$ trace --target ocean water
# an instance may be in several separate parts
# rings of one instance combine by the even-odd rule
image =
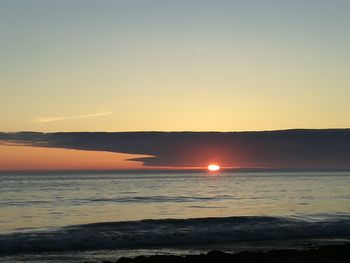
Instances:
[[[335,242],[345,242],[350,240],[350,172],[222,172],[218,173],[196,172],[171,172],[143,173],[120,172],[114,173],[0,174],[0,258],[6,262],[72,262],[89,259],[115,259],[120,256],[157,253],[194,253],[216,248],[232,251],[244,249],[282,246],[286,247]]]

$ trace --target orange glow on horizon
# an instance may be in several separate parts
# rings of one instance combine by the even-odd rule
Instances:
[[[15,171],[24,170],[101,170],[134,169],[144,169],[142,162],[132,161],[126,160],[132,158],[145,157],[145,155],[140,155],[117,153],[97,151],[90,151],[66,149],[25,146],[0,145],[0,171],[9,170]]]
[[[220,166],[216,164],[211,164],[209,165],[208,165],[207,169],[212,172],[217,171],[221,170],[220,169]]]

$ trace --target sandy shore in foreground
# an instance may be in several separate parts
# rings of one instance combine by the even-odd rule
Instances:
[[[134,258],[121,258],[114,262],[121,263],[197,263],[201,262],[202,263],[252,263],[264,262],[275,263],[317,263],[346,263],[350,262],[350,243],[342,245],[331,245],[315,248],[302,250],[290,249],[279,249],[266,252],[253,252],[249,251],[232,254],[214,250],[205,254],[180,256],[168,255],[138,256]],[[113,261],[104,261],[101,263],[110,263]],[[90,263],[88,260],[84,263]]]

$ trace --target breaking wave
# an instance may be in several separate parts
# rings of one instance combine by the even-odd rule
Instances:
[[[98,223],[70,226],[56,229],[26,232],[20,232],[0,235],[0,254],[25,253],[33,253],[51,251],[66,251],[112,249],[169,248],[179,246],[190,246],[203,245],[226,244],[237,242],[259,241],[266,240],[308,239],[327,238],[341,238],[350,237],[350,215],[324,216],[319,215],[304,217],[261,217],[257,216],[237,217],[207,218],[179,219],[169,219]]]

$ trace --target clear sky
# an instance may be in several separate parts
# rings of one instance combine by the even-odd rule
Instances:
[[[91,151],[73,150],[42,147],[36,147],[12,145],[0,145],[0,171],[42,170],[46,171],[49,170],[105,170],[128,169],[137,169],[144,168],[141,162],[128,161],[128,159],[138,157],[144,157],[139,155],[124,154],[118,153],[112,153],[100,151]]]
[[[78,0],[74,1],[0,0],[0,111],[1,131],[33,130],[38,131],[83,131],[194,130],[198,131],[263,130],[294,128],[307,128],[350,127],[350,76],[350,1],[342,0],[325,1],[321,0],[265,1],[255,0],[229,1],[151,0],[99,1]]]

